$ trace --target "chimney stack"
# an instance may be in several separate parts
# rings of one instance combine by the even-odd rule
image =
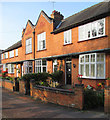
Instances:
[[[51,19],[52,17],[54,21],[54,29],[58,26],[61,21],[61,19],[62,21],[64,17],[61,13],[60,15],[60,12],[59,12],[55,10],[54,10],[51,15]]]

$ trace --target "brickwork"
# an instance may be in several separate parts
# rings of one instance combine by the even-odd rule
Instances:
[[[25,94],[25,82],[22,80],[20,80],[19,83],[19,91],[21,94]]]
[[[13,89],[14,83],[8,80],[2,80],[2,87],[4,87],[4,88],[9,90],[12,91],[13,91]]]
[[[65,106],[72,107],[80,109],[83,109],[83,88],[77,87],[76,89],[75,87],[74,93],[68,93],[68,92],[66,93],[60,92],[56,90],[57,91],[45,90],[45,89],[43,90],[33,87],[32,83],[30,85],[30,89],[31,93],[30,95],[36,99],[40,99],[45,102],[49,102]]]
[[[105,113],[106,113],[110,114],[110,85],[109,87],[105,89],[104,94],[105,92],[105,98],[104,105],[104,109]]]

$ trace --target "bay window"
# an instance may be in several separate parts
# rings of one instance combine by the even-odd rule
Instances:
[[[14,64],[8,64],[8,73],[14,73]]]
[[[24,67],[24,74],[32,73],[33,72],[33,68],[32,61],[26,61],[23,63]]]
[[[26,40],[26,54],[33,52],[32,51],[32,38],[30,38]]]
[[[68,30],[64,32],[64,46],[66,44],[70,44],[72,41],[71,30]]]
[[[105,79],[105,54],[103,53],[93,53],[89,54],[84,54],[79,56],[79,75],[80,73],[83,77],[84,78],[88,78],[101,79]]]
[[[35,63],[35,71],[36,73],[47,72],[47,61],[44,59],[40,60],[36,60]]]
[[[46,32],[44,32],[38,35],[37,34],[37,39],[38,43],[37,41],[38,50],[42,50],[46,49]]]
[[[79,27],[79,41],[87,40],[90,39],[100,37],[105,35],[105,18],[102,19],[98,20],[97,20],[93,22],[80,26]]]

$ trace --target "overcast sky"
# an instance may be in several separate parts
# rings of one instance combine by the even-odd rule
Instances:
[[[1,3],[0,4],[0,49],[4,49],[3,50],[20,40],[21,40],[22,30],[24,27],[25,29],[26,24],[29,18],[32,22],[34,25],[37,21],[39,15],[41,11],[42,10],[43,10],[50,16],[53,10],[53,6],[52,2],[3,2]],[[64,18],[66,18],[78,12],[95,4],[97,3],[95,2],[56,2],[54,5],[54,9],[58,11],[64,15]]]

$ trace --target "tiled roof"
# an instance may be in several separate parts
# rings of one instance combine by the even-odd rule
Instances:
[[[61,25],[51,33],[57,33],[61,32],[65,30],[67,30],[80,25],[84,24],[88,22],[92,22],[91,21],[99,19],[107,16],[110,15],[110,1],[108,2],[101,2],[95,5],[84,10],[69,17],[61,21],[63,22],[59,24]]]
[[[2,53],[13,50],[14,49],[18,48],[22,46],[22,44],[21,40],[19,41],[6,49],[2,52]]]

